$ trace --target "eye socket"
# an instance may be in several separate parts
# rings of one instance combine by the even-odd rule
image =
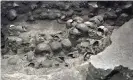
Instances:
[[[31,38],[31,35],[27,36],[30,38]]]
[[[59,58],[64,61],[65,60],[63,56],[62,58],[61,55]]]
[[[34,67],[36,65],[33,63],[29,63],[28,66],[30,67]]]
[[[98,28],[98,31],[104,33],[104,30],[100,28]]]
[[[40,34],[40,36],[45,36],[45,34]]]
[[[87,47],[81,46],[81,48],[85,48]]]
[[[25,26],[22,26],[23,29],[25,29]]]
[[[93,46],[98,46],[99,45],[99,41],[95,41],[93,44]]]

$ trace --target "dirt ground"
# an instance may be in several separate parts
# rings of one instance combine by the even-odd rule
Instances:
[[[109,74],[113,72],[113,68],[120,65],[132,69],[132,61],[133,63],[132,54],[133,43],[132,38],[133,38],[132,34],[132,27],[133,21],[131,20],[133,16],[133,3],[129,1],[125,2],[112,2],[114,1],[109,2],[107,1],[103,2],[97,1],[99,2],[83,1],[65,1],[67,2],[59,1],[55,2],[45,1],[1,1],[1,8],[2,9],[1,16],[1,49],[2,57],[1,62],[2,80],[46,80],[116,80],[112,78],[107,79]],[[104,70],[100,74],[98,68],[107,69],[112,69],[111,71],[103,72],[107,70]],[[133,78],[131,77],[128,79],[130,80]],[[124,76],[127,74],[123,74]]]

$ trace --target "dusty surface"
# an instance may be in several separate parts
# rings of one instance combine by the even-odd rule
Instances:
[[[91,58],[91,62],[95,67],[100,68],[108,69],[113,68],[116,66],[121,65],[123,65],[127,67],[132,68],[132,63],[133,59],[132,58],[132,54],[129,52],[132,52],[132,46],[133,48],[132,44],[133,43],[132,40],[133,35],[132,37],[133,32],[131,31],[133,30],[132,27],[133,20],[130,20],[130,21],[126,23],[119,29],[114,31],[114,32],[111,37],[111,38],[113,42],[111,46],[107,47],[104,51],[99,54],[95,56],[92,56]],[[67,69],[69,68],[56,69],[52,71],[54,73],[49,73],[51,74],[36,76],[38,75],[27,75],[22,73],[16,72],[13,74],[3,74],[2,76],[3,80],[8,80],[12,79],[19,80],[33,80],[34,77],[34,80],[43,80],[41,79],[48,80],[57,80],[55,79],[60,80],[64,79],[67,80],[76,80],[74,79],[82,80],[86,80],[85,76],[87,71],[89,70],[85,68],[88,67],[89,67],[89,63],[87,62],[84,63],[74,68]],[[115,79],[117,80],[118,79],[114,77],[110,80],[115,80]],[[63,71],[63,76],[59,76],[57,75],[62,75],[62,69]],[[29,69],[33,72],[34,69]],[[42,69],[40,70],[45,70],[43,69]],[[71,73],[71,76],[68,76],[70,75]],[[124,50],[123,52],[121,51]],[[68,78],[63,78],[66,77]],[[67,75],[68,73],[69,75]],[[126,36],[127,35],[129,36]],[[121,37],[122,36],[124,37]]]
[[[125,23],[122,27],[117,30],[114,30],[114,31],[111,37],[112,43],[109,47],[107,47],[104,51],[99,54],[95,56],[93,56],[91,57],[91,61],[96,67],[103,68],[113,68],[117,65],[122,65],[130,68],[133,69],[133,63],[132,65],[133,59],[133,20],[132,18],[129,22]]]
[[[119,29],[115,31],[114,29],[119,27],[128,20],[131,19],[133,11],[132,12],[133,6],[133,2],[123,2],[125,3],[119,2],[103,2],[105,3],[97,2],[86,2],[88,1],[80,2],[75,2],[77,1],[72,2],[66,1],[68,2],[43,2],[39,1],[35,2],[24,2],[26,1],[18,2],[8,2],[2,2],[2,62],[2,80],[103,80],[107,80],[106,77],[113,70],[102,70],[105,69],[109,69],[113,68],[118,65],[123,65],[127,67],[132,68],[133,57],[131,53],[133,52],[132,48],[133,43],[132,38],[133,30],[131,25],[133,24],[133,20],[131,20]],[[113,7],[111,3],[114,3]],[[97,69],[101,67],[103,69]],[[111,32],[114,30],[113,34]],[[91,66],[90,62],[93,64]]]

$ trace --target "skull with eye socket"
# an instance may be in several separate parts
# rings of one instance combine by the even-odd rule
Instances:
[[[102,24],[104,21],[104,15],[100,15],[92,17],[92,18],[88,21],[93,22],[98,25]]]
[[[35,55],[38,56],[43,56],[50,57],[51,50],[50,46],[46,43],[43,42],[43,43],[38,44],[36,48],[35,49]]]
[[[67,28],[75,27],[77,24],[83,23],[84,20],[80,17],[77,16],[72,19],[69,19],[66,23]],[[84,24],[80,25],[81,27],[85,25],[82,25]]]
[[[97,29],[97,31],[101,33],[101,35],[107,36],[108,32],[108,28],[107,28],[104,26],[99,26]]]
[[[95,54],[99,53],[100,51],[101,53],[101,48],[102,42],[99,40],[95,41],[94,42],[92,45],[92,48]]]
[[[15,25],[11,25],[10,24],[9,28],[8,32],[9,30],[9,35],[18,35],[23,32],[26,32],[27,31],[27,27],[25,26],[19,26]]]
[[[77,45],[78,48],[81,54],[83,54],[87,52],[91,52],[91,48],[90,43],[89,41],[83,41]]]
[[[60,33],[54,34],[51,35],[54,42],[55,41],[59,41],[60,42],[62,38],[61,35],[61,31]]]

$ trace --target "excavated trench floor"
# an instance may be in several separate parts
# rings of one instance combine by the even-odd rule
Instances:
[[[96,69],[100,68],[103,70],[109,69],[113,69],[117,66],[122,65],[131,69],[133,69],[133,63],[132,65],[133,59],[133,54],[132,56],[133,50],[133,34],[133,30],[132,26],[133,22],[133,18],[128,22],[125,21],[126,23],[118,29],[113,28],[117,26],[116,23],[113,25],[110,24],[115,22],[112,21],[114,20],[107,22],[102,23],[101,14],[99,19],[94,18],[94,20],[96,20],[100,21],[101,18],[101,21],[102,25],[107,26],[111,26],[112,27],[108,27],[102,30],[101,32],[103,37],[104,34],[103,40],[96,37],[96,39],[91,39],[89,37],[90,42],[89,43],[89,47],[92,47],[88,49],[88,45],[86,43],[82,44],[81,43],[88,39],[88,35],[86,39],[86,33],[83,32],[87,30],[81,27],[78,28],[72,25],[72,28],[68,28],[67,24],[57,22],[57,19],[51,20],[46,19],[44,20],[38,20],[32,21],[31,19],[31,22],[26,21],[27,17],[27,14],[22,14],[16,19],[18,20],[12,21],[10,22],[5,25],[2,24],[2,28],[6,27],[8,31],[10,25],[15,25],[26,26],[27,31],[23,32],[20,32],[20,34],[16,36],[18,37],[25,41],[29,42],[29,37],[34,37],[40,33],[42,33],[48,36],[48,37],[53,42],[49,42],[48,44],[54,42],[49,35],[53,35],[57,34],[58,35],[54,38],[58,40],[65,38],[72,37],[69,35],[70,31],[69,30],[77,29],[78,32],[74,33],[79,36],[79,32],[83,35],[79,38],[75,37],[75,39],[71,40],[72,44],[71,49],[65,50],[64,48],[59,52],[54,52],[50,47],[50,53],[55,54],[63,54],[63,60],[62,58],[58,61],[56,61],[57,57],[60,57],[60,55],[52,55],[52,59],[50,59],[51,62],[57,65],[51,66],[49,68],[49,62],[44,63],[45,67],[34,67],[36,65],[32,63],[32,60],[40,60],[45,57],[43,54],[43,56],[33,51],[36,50],[36,46],[40,44],[41,44],[41,42],[36,45],[34,49],[26,52],[24,50],[25,46],[19,46],[15,46],[16,49],[19,48],[16,54],[12,51],[11,52],[12,46],[11,48],[10,47],[6,45],[6,47],[10,48],[9,51],[7,51],[7,53],[2,52],[1,67],[2,76],[2,80],[89,80],[89,78],[87,78],[88,75],[91,76],[90,80],[102,80],[100,79],[96,79],[92,77],[92,76],[96,77],[97,73],[91,69],[93,65]],[[81,11],[83,14],[80,19],[78,16],[77,23],[82,17],[84,21],[88,21],[92,18],[85,18],[88,16],[86,16],[89,12],[89,10],[84,9],[83,12]],[[78,54],[78,57],[74,58],[67,57],[69,56],[64,53],[69,53],[80,50],[76,53],[74,54]],[[30,61],[27,60],[28,52],[32,51],[35,57]],[[95,51],[90,51],[93,47],[93,42],[98,41],[102,41],[97,43],[101,46],[96,46],[96,50],[98,50],[98,52],[94,50]],[[87,47],[87,54],[89,54],[89,56],[86,61],[84,59],[86,54],[81,54]],[[104,12],[105,9],[102,10],[103,7],[101,7],[96,15],[94,13],[94,17]],[[108,36],[103,33],[107,31],[105,30],[108,29],[109,31],[106,33],[110,34]],[[75,10],[75,14],[79,16],[78,13],[80,13],[80,11],[79,12]],[[81,22],[75,24],[77,25],[81,23],[85,24],[81,19]],[[108,72],[104,74],[107,75],[112,71],[107,71]],[[35,62],[40,66],[41,60],[40,62]],[[116,16],[110,15],[109,14],[109,18],[111,16],[115,17]],[[91,5],[92,11],[94,6]],[[97,22],[94,21],[96,24],[100,22],[95,21]],[[3,33],[7,33],[3,29]],[[76,47],[72,45],[76,43]],[[70,20],[74,17],[69,17]],[[89,28],[91,33],[92,28]],[[44,14],[42,16],[48,17]],[[113,33],[110,30],[113,30],[114,29],[114,30]],[[6,34],[6,37],[10,37],[9,35],[7,36]],[[70,24],[74,23],[75,22],[71,22]],[[60,21],[62,19],[62,15],[61,17]],[[36,5],[32,6],[34,8],[35,6]],[[47,10],[47,4],[45,7],[46,7]],[[46,38],[46,42],[47,44],[47,39]],[[75,3],[75,5],[77,4],[79,3]],[[99,28],[99,24],[97,27]],[[12,44],[15,43],[16,44],[14,41]],[[101,75],[103,74],[105,73],[101,73]],[[112,79],[110,80],[114,80],[116,79]],[[107,19],[107,16],[103,16],[106,17]],[[99,37],[99,35],[97,32],[96,35],[97,33]],[[27,49],[29,49],[28,46]],[[125,19],[125,14],[124,17]],[[111,41],[110,39],[111,36]],[[59,42],[62,44],[60,41]],[[80,49],[79,47],[80,44]],[[43,52],[46,53],[48,52]],[[95,74],[92,73],[94,72]]]

